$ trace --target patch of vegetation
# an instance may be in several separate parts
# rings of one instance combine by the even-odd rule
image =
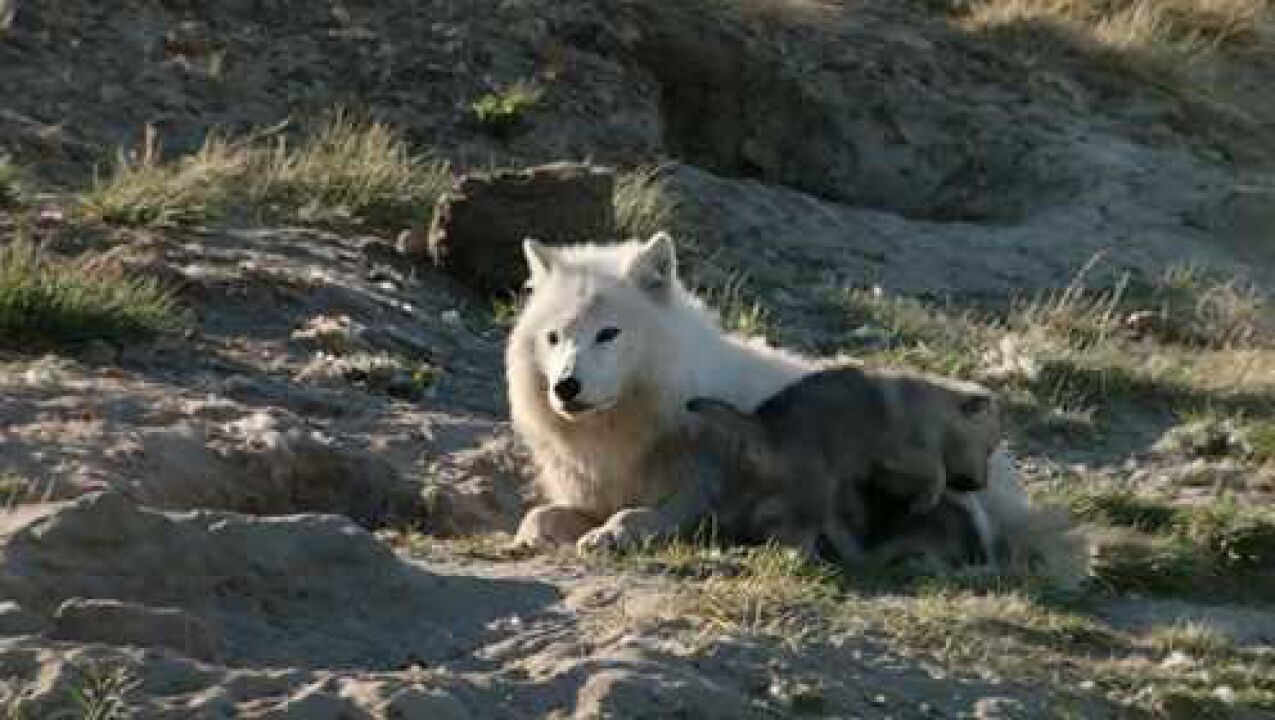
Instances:
[[[1251,423],[1243,431],[1244,437],[1250,448],[1252,458],[1258,462],[1268,464],[1275,464],[1275,420],[1264,420]]]
[[[1185,621],[1153,629],[1146,638],[1146,642],[1159,653],[1166,656],[1175,653],[1182,653],[1194,658],[1224,658],[1234,654],[1236,650],[1235,645],[1229,637],[1210,625],[1198,622]]]
[[[0,337],[5,343],[38,344],[78,343],[96,339],[118,342],[140,339],[179,328],[186,320],[174,299],[153,280],[88,269],[84,263],[51,258],[27,240],[17,240],[0,248]]]
[[[31,484],[29,480],[15,474],[0,472],[0,509],[11,507],[25,501],[31,493]]]
[[[393,129],[382,123],[360,121],[340,111],[332,119],[294,146],[279,137],[271,147],[250,149],[248,198],[252,205],[273,215],[303,222],[335,223],[359,221],[381,226],[397,226],[420,220],[422,214],[431,212],[436,199],[451,179],[447,164],[414,155]]]
[[[1036,59],[1048,52],[1065,59],[1081,48],[1097,68],[1129,76],[1193,104],[1223,111],[1235,118],[1245,118],[1243,96],[1219,81],[1238,59],[1268,57],[1275,51],[1275,17],[1265,0],[977,0],[945,3],[950,14],[963,28],[1003,39],[1011,47]]]
[[[638,168],[616,176],[613,198],[617,229],[621,237],[645,239],[662,230],[671,231],[676,237],[681,235],[681,221],[677,199],[668,189],[661,175],[663,168],[657,165]]]
[[[497,327],[510,328],[515,324],[521,306],[519,297],[496,297],[491,302],[490,322]]]
[[[119,667],[108,669],[95,665],[82,669],[83,681],[80,687],[72,690],[72,696],[82,715],[83,720],[124,720],[133,716],[129,698],[141,685],[141,680],[133,675],[129,668]]]
[[[1196,505],[1180,505],[1138,494],[1128,488],[1104,488],[1081,485],[1080,489],[1055,491],[1052,495],[1067,504],[1079,519],[1111,529],[1096,532],[1097,548],[1094,571],[1099,584],[1112,591],[1133,591],[1183,597],[1205,594],[1214,600],[1225,597],[1275,602],[1275,517],[1259,508],[1249,508],[1228,497]]]
[[[994,326],[970,312],[951,313],[914,298],[891,296],[874,290],[851,290],[841,299],[848,325],[856,330],[849,337],[850,349],[871,362],[887,365],[902,365],[926,372],[961,377],[977,376],[983,353],[982,346],[987,343]]]
[[[20,206],[23,202],[25,197],[25,181],[23,171],[6,156],[0,156],[0,209],[13,208]]]
[[[1050,426],[1049,418],[1085,416],[1087,426],[1134,406],[1178,412],[1221,411],[1246,414],[1256,421],[1269,418],[1275,405],[1275,341],[1261,319],[1270,311],[1265,298],[1247,288],[1188,269],[1171,270],[1157,283],[1136,288],[1125,280],[1106,290],[1087,290],[1083,283],[1092,263],[1065,289],[1001,309],[957,310],[916,299],[863,290],[850,291],[842,300],[846,315],[846,349],[869,362],[910,367],[923,371],[978,380],[1003,390],[1018,418],[1038,427]]]
[[[480,97],[471,104],[470,108],[474,118],[482,128],[494,135],[502,137],[510,135],[516,130],[524,126],[527,113],[539,103],[544,91],[532,82],[520,81]]]
[[[714,543],[693,541],[651,546],[642,551],[627,553],[615,559],[620,567],[697,580],[673,599],[673,612],[701,619],[711,632],[728,634],[743,632],[773,637],[794,646],[827,634],[833,628],[852,622],[839,603],[839,576],[832,568],[809,564],[792,551],[775,545],[722,551]]]
[[[157,133],[149,125],[140,151],[131,155],[121,150],[109,175],[95,178],[91,189],[82,197],[79,209],[86,219],[113,224],[140,227],[167,227],[202,224],[220,215],[234,190],[247,171],[248,158],[242,150],[217,136],[210,136],[197,153],[171,162],[164,162]]]
[[[717,310],[724,329],[748,337],[768,337],[773,330],[773,326],[770,313],[767,308],[751,297],[746,288],[748,279],[740,273],[728,278],[720,288],[707,290],[704,294],[707,304]]]
[[[1111,702],[1141,713],[1160,713],[1168,706],[1213,709],[1275,707],[1275,690],[1269,657],[1232,648],[1226,638],[1201,627],[1158,628],[1143,636],[1132,636],[1086,614],[1083,597],[1060,602],[1039,588],[1003,579],[929,579],[847,578],[829,568],[810,565],[779,547],[719,550],[713,543],[692,542],[655,546],[613,559],[619,569],[677,577],[677,591],[662,612],[670,618],[693,619],[704,634],[701,644],[716,636],[752,635],[780,642],[795,650],[836,636],[886,640],[895,653],[931,659],[955,673],[997,677],[1016,682],[1039,682],[1078,703]],[[1189,671],[1164,665],[1165,656],[1174,650],[1186,651],[1199,665]],[[1228,688],[1225,703],[1215,695],[1219,685]],[[643,621],[628,616],[611,619],[622,624]]]
[[[261,217],[307,223],[364,223],[379,226],[399,226],[421,220],[451,179],[447,164],[414,154],[393,129],[381,123],[358,120],[345,112],[339,112],[296,144],[277,134],[278,128],[234,142],[211,134],[197,153],[168,162],[162,160],[157,137],[150,131],[137,158],[121,153],[112,174],[97,180],[81,202],[81,212],[90,220],[130,226],[164,227],[205,224],[222,216],[232,207],[240,206]]]

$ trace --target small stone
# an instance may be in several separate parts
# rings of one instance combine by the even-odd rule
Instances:
[[[1025,720],[1032,716],[1028,709],[1021,701],[1007,697],[986,697],[978,700],[973,707],[974,717],[978,720]]]
[[[440,317],[443,322],[452,325],[461,325],[461,316],[458,310],[451,309],[442,312]]]

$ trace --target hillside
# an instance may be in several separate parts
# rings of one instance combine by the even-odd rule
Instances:
[[[0,706],[10,718],[823,717],[1275,717],[1275,107],[1275,11],[1259,0],[828,0],[451,0],[357,2],[125,0],[0,3]],[[401,250],[426,234],[436,200],[464,176],[567,160],[614,168],[617,236],[673,230],[686,274],[733,328],[818,357],[844,354],[977,379],[1007,399],[1012,444],[1033,497],[1067,507],[1095,549],[1094,581],[1069,591],[1034,578],[847,578],[799,564],[778,550],[677,545],[619,557],[525,556],[502,549],[526,502],[526,458],[508,431],[501,352],[517,303]]]

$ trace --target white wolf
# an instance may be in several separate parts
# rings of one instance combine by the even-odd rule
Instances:
[[[507,344],[506,367],[513,428],[530,449],[537,467],[539,490],[548,504],[534,508],[522,522],[515,542],[536,545],[577,542],[581,549],[625,546],[682,529],[711,513],[720,479],[696,449],[699,420],[684,408],[690,397],[716,397],[749,410],[811,369],[813,364],[755,341],[729,335],[679,280],[672,237],[659,232],[644,242],[550,248],[529,240],[524,247],[530,271],[531,294]]]
[[[575,543],[579,549],[622,548],[687,529],[718,509],[726,468],[714,463],[714,453],[702,452],[703,421],[685,407],[695,397],[716,398],[748,412],[801,377],[819,368],[817,363],[723,331],[715,317],[680,283],[672,238],[663,231],[645,241],[550,248],[529,239],[524,245],[532,293],[510,336],[506,352],[506,371],[513,428],[532,453],[542,504],[530,510],[520,524],[514,543],[531,547]],[[1042,516],[1030,507],[1006,448],[1002,444],[991,457],[986,489],[960,495],[987,542],[1024,561],[1043,555],[1054,565],[1062,526],[1042,527]],[[1072,575],[1072,568],[1046,568],[1050,575]]]

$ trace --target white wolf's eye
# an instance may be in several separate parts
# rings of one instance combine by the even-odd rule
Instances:
[[[606,327],[599,331],[596,337],[596,343],[603,344],[613,341],[621,332],[619,328],[611,327]]]
[[[547,333],[546,339],[549,345],[553,346],[558,345],[559,337],[557,332],[552,330]]]

